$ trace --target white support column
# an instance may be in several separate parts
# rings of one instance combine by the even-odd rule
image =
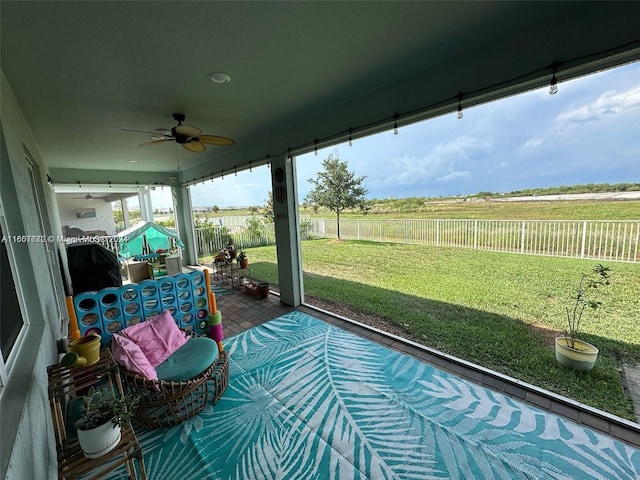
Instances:
[[[193,220],[193,211],[189,187],[180,187],[179,184],[171,186],[177,231],[180,239],[183,243],[185,248],[182,252],[182,261],[183,265],[196,265],[198,261],[197,247],[195,233],[195,228]]]
[[[274,215],[280,294],[280,299],[282,303],[293,306],[297,306],[304,302],[304,294],[302,272],[298,206],[297,201],[298,194],[297,190],[295,160],[285,155],[273,159],[271,167],[272,179],[273,209]]]
[[[121,201],[123,216],[124,229],[128,229],[131,225],[130,224],[130,219],[128,205],[128,198],[124,196]]]
[[[143,221],[153,222],[154,218],[150,192],[149,188],[145,186],[140,188],[138,194],[141,217]]]

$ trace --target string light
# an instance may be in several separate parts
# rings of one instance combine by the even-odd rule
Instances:
[[[237,176],[237,168],[235,164],[234,167],[234,176]]]
[[[252,164],[253,163],[249,162],[249,171],[251,174],[252,170]]]
[[[462,97],[462,93],[459,93],[458,97],[459,103],[458,101],[457,116],[458,119],[462,119],[463,117],[462,105],[461,103]]]
[[[549,94],[551,95],[555,95],[558,91],[557,80],[555,72],[555,68],[551,79],[550,84]]]
[[[351,146],[352,146],[353,142],[352,141],[352,128],[349,128],[349,138],[348,145]]]
[[[395,114],[394,117],[394,129],[393,131],[394,135],[398,135],[398,126],[397,122],[398,114]]]
[[[314,153],[317,157],[318,153],[318,140],[316,139],[315,142]]]
[[[81,188],[82,188],[82,186],[80,182],[81,181],[77,181],[78,187]]]
[[[221,179],[224,180],[224,170],[222,170],[221,173]]]

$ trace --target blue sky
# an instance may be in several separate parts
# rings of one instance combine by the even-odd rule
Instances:
[[[506,192],[530,188],[589,183],[640,182],[640,61],[635,63],[558,84],[559,90],[555,96],[548,95],[548,87],[465,110],[463,119],[458,119],[456,112],[401,128],[397,136],[390,131],[354,141],[352,146],[341,144],[298,157],[297,164],[300,202],[311,188],[308,179],[314,177],[321,168],[321,162],[330,154],[338,155],[357,176],[364,176],[369,198],[429,197],[473,194],[481,191]],[[264,206],[270,187],[270,170],[266,167],[260,167],[190,188],[194,206]],[[170,207],[169,197],[166,191],[153,196],[154,207]]]

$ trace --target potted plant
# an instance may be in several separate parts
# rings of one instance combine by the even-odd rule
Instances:
[[[244,251],[240,251],[238,254],[237,259],[237,263],[239,264],[240,268],[244,268],[243,269],[248,267],[248,258]]]
[[[107,453],[117,446],[121,438],[121,427],[131,421],[133,412],[139,401],[139,398],[129,393],[117,396],[112,394],[108,388],[97,389],[93,386],[89,391],[87,396],[82,398],[84,402],[81,417],[75,422],[79,443],[86,458],[97,458]]]
[[[237,252],[234,246],[233,241],[230,237],[227,243],[226,248],[226,249],[229,255],[230,259],[232,259],[236,258]]]
[[[578,338],[579,330],[586,308],[595,310],[602,306],[602,302],[592,296],[595,290],[601,287],[609,285],[611,268],[598,264],[591,272],[582,274],[578,287],[571,299],[571,305],[565,307],[567,329],[564,336],[557,337],[555,341],[555,352],[557,361],[562,365],[577,370],[590,370],[594,365],[599,352],[596,347]]]

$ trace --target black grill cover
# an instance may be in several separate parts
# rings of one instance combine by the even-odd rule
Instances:
[[[74,295],[87,291],[97,291],[103,288],[122,286],[122,280],[118,260],[116,254],[99,244],[95,243],[77,243],[71,244],[67,247],[68,266],[71,277]]]

